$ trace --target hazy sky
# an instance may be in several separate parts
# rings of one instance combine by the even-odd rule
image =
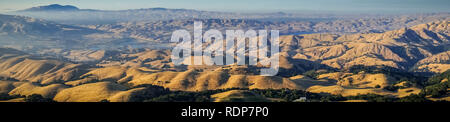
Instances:
[[[85,9],[119,10],[124,9],[151,8],[155,7],[174,8],[181,8],[202,10],[251,12],[271,12],[284,11],[288,12],[303,11],[321,11],[344,12],[374,12],[378,13],[393,12],[450,12],[450,0],[0,0],[0,12],[10,11],[51,4],[74,5],[80,8]]]

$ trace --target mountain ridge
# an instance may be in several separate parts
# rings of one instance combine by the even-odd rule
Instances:
[[[51,4],[49,5],[39,6],[26,9],[22,10],[19,10],[19,12],[23,12],[38,11],[75,11],[82,10],[78,8],[78,7],[70,5]]]

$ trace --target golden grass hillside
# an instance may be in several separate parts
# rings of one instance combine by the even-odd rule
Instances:
[[[449,68],[450,70],[450,64],[448,64],[450,61],[450,51],[446,51],[438,54],[432,55],[419,61],[416,65],[415,71],[430,72],[441,73],[447,71]]]
[[[53,98],[56,94],[62,90],[67,88],[67,87],[61,84],[53,84],[45,86],[41,86],[31,83],[25,83],[21,85],[9,92],[9,94],[14,95],[21,95],[26,96],[34,94],[38,94],[43,96],[44,97],[49,98]]]
[[[103,100],[107,100],[111,102],[131,102],[135,101],[143,96],[147,96],[151,94],[156,94],[159,92],[150,91],[146,87],[131,88],[112,82],[98,82],[94,83],[89,83],[69,88],[62,90],[55,95],[54,100],[60,102],[98,102]]]
[[[362,73],[360,74],[356,74],[351,76],[345,77],[337,82],[338,85],[343,86],[359,88],[374,88],[377,86],[384,87],[392,84],[391,81],[392,83],[395,79],[388,76],[384,74],[366,74]]]
[[[54,100],[60,102],[98,102],[102,100],[107,99],[117,93],[121,91],[125,91],[127,88],[124,86],[117,84],[109,82],[99,82],[97,83],[91,83],[78,86],[62,90],[54,97]]]
[[[23,82],[9,81],[0,81],[0,93],[9,93],[10,91],[23,84],[27,82]]]
[[[356,65],[373,66],[381,65],[404,69],[409,69],[411,65],[405,65],[405,63],[415,63],[419,60],[422,60],[416,65],[420,66],[423,64],[443,64],[439,67],[433,66],[423,66],[417,71],[436,72],[436,73],[445,71],[449,67],[444,64],[448,64],[448,51],[431,48],[429,47],[440,46],[445,46],[449,44],[449,31],[448,29],[449,21],[440,21],[417,25],[412,27],[389,31],[382,33],[368,33],[346,34],[339,35],[335,34],[316,34],[292,35],[280,36],[280,46],[282,56],[291,57],[295,59],[304,59],[312,61],[320,61],[320,63],[338,69],[351,67]]]
[[[227,70],[217,69],[213,71],[207,71],[203,72],[196,70],[190,70],[183,72],[162,72],[154,73],[140,77],[134,77],[129,83],[134,85],[149,84],[158,85],[163,86],[172,90],[195,91],[211,90],[218,89],[235,88],[266,89],[270,88],[275,89],[287,88],[294,89],[305,89],[304,87],[293,81],[287,78],[280,77],[276,76],[270,76],[248,75],[231,75]]]
[[[383,74],[357,73],[359,74],[346,73],[336,72],[334,73],[330,73],[319,75],[318,78],[320,80],[329,80],[338,81],[334,84],[320,85],[315,85],[308,88],[307,87],[307,91],[314,93],[328,93],[336,95],[349,96],[355,96],[359,94],[371,94],[386,95],[390,95],[399,97],[403,97],[407,96],[411,94],[417,94],[422,90],[415,87],[410,87],[398,89],[396,92],[390,91],[383,89],[384,87],[393,85],[398,86],[402,86],[403,82],[397,83],[399,84],[394,84],[396,78]]]
[[[55,60],[50,60],[38,58],[26,55],[20,56],[4,56],[0,57],[0,76],[12,78],[22,81],[38,82],[42,84],[63,83],[63,82],[78,78],[80,75],[84,74],[88,67],[84,65],[68,63]]]

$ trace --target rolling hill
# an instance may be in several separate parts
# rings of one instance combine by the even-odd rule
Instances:
[[[195,92],[233,88],[251,89],[282,89],[305,90],[312,93],[338,95],[347,97],[362,94],[372,94],[402,97],[420,93],[426,82],[420,81],[421,76],[414,75],[421,73],[440,73],[449,70],[449,21],[438,21],[401,29],[377,33],[335,34],[318,34],[284,35],[280,38],[281,44],[280,71],[278,76],[262,76],[255,74],[260,66],[176,66],[171,63],[169,49],[155,49],[101,50],[70,50],[63,58],[43,55],[36,55],[10,48],[0,48],[0,92],[12,95],[26,95],[37,94],[61,102],[96,102],[106,100],[116,102],[134,101],[144,95],[161,92],[148,89],[145,85],[152,85],[161,86],[172,91]],[[44,21],[23,17],[4,15],[2,32],[7,36],[16,35],[40,36],[45,34],[36,29],[45,28],[52,29],[65,35],[64,25],[47,23]],[[245,91],[227,91],[210,96],[220,101],[226,101],[230,99],[245,98],[261,100],[267,99]],[[363,69],[367,67],[387,67],[393,71]],[[93,62],[70,61],[64,59],[77,56],[73,59],[88,60],[92,58]],[[26,24],[15,24],[9,19],[25,23]],[[80,34],[76,30],[74,34]],[[358,70],[358,66],[364,68]]]

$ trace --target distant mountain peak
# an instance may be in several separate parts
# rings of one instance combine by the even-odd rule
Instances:
[[[22,10],[25,11],[75,11],[80,10],[80,9],[74,6],[70,5],[62,5],[56,4],[52,4],[50,5],[43,6],[33,7],[28,9]]]

